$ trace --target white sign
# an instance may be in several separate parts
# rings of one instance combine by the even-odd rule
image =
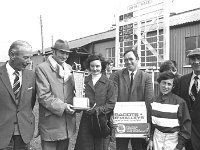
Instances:
[[[149,125],[147,122],[147,112],[145,102],[117,102],[114,109],[114,124],[118,124],[117,125],[115,132],[115,136],[118,137],[129,137],[144,138],[148,135],[149,131]]]

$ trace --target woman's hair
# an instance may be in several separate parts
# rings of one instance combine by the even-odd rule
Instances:
[[[105,59],[100,53],[99,55],[91,54],[93,55],[89,55],[86,61],[86,69],[90,69],[90,62],[97,60],[99,60],[101,63],[102,69],[103,71],[103,67],[105,64]]]
[[[158,78],[157,79],[158,83],[159,83],[163,80],[174,79],[175,75],[170,71],[165,71],[161,73],[160,73]]]
[[[167,60],[163,62],[160,67],[159,72],[161,72],[161,73],[165,71],[170,71],[170,70],[174,72],[178,71],[177,70],[176,66],[176,62],[173,60]]]

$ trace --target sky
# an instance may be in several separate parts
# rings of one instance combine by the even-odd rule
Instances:
[[[8,61],[8,50],[13,41],[20,40],[24,40],[28,42],[32,45],[33,51],[42,49],[41,34],[41,25],[40,16],[42,16],[43,46],[45,48],[50,47],[57,39],[61,39],[70,41],[87,36],[103,32],[109,30],[115,22],[115,15],[117,12],[120,4],[127,2],[131,0],[6,0],[4,1],[0,1],[1,10],[0,8],[0,17],[1,21],[0,26],[0,62]],[[180,12],[200,7],[200,0],[174,0],[170,8],[172,12]]]

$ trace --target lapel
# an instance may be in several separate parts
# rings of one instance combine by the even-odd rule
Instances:
[[[124,69],[122,72],[122,76],[125,81],[125,85],[127,86],[128,90],[130,90],[130,86],[129,88],[130,84],[130,79],[128,69]]]
[[[29,82],[28,78],[29,76],[27,72],[27,70],[23,70],[22,73],[22,79],[21,88],[20,101],[21,102],[24,92],[28,87],[27,88],[28,84],[27,83]]]
[[[182,82],[186,84],[183,85],[183,89],[185,89],[185,92],[183,93],[187,93],[188,97],[189,95],[189,89],[192,75],[192,73],[191,73],[187,75],[186,75],[184,80],[186,81],[184,82],[185,81]]]
[[[85,85],[87,83],[92,90],[95,91],[92,80],[92,76],[90,74],[89,76],[85,78]]]
[[[14,102],[16,103],[15,98],[12,87],[10,81],[10,79],[9,79],[6,67],[6,64],[2,66],[0,70],[0,77],[2,80],[2,81],[10,94],[11,95]]]

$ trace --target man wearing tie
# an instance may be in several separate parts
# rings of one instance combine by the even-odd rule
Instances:
[[[124,53],[124,56],[125,68],[116,72],[111,75],[110,79],[114,81],[116,87],[117,93],[117,102],[145,101],[147,105],[148,104],[149,104],[153,97],[153,86],[151,77],[149,74],[142,71],[138,69],[138,62],[139,58],[136,50],[129,50]],[[145,145],[145,140],[141,138],[116,138],[116,149],[119,150],[128,150],[128,144],[130,139],[131,141],[132,149],[141,150],[142,150],[146,149],[144,145]]]
[[[33,136],[34,132],[35,122],[35,118],[32,111],[35,103],[36,98],[35,85],[35,74],[31,71],[24,68],[30,64],[30,60],[32,53],[32,48],[30,44],[24,41],[19,40],[12,43],[9,50],[8,55],[9,53],[10,60],[5,63],[0,69],[0,128],[0,150],[29,150],[29,144]]]
[[[189,61],[193,70],[192,72],[185,75],[181,77],[179,82],[178,85],[178,95],[184,99],[186,101],[188,108],[189,109],[192,122],[191,133],[191,141],[186,142],[185,148],[187,149],[185,150],[199,150],[200,148],[200,96],[199,92],[200,86],[200,48],[197,48],[193,50],[186,56],[189,58]]]

